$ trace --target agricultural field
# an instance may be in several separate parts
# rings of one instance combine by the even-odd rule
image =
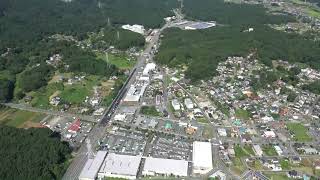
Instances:
[[[308,131],[307,128],[302,125],[303,124],[297,123],[287,123],[287,127],[290,133],[293,134],[294,138],[295,141],[302,142],[308,142],[312,140],[312,138],[308,135]]]
[[[26,111],[19,110],[15,109],[7,108],[1,108],[0,111],[0,124],[14,127],[21,128],[37,127],[41,127],[41,125],[39,122],[47,116],[44,114]]]
[[[98,55],[99,59],[101,59],[109,63],[114,65],[121,70],[128,70],[132,68],[135,65],[136,61],[134,58],[131,58],[123,54],[110,54],[112,53],[105,54],[99,53]]]

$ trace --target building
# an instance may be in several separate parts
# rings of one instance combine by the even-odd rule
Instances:
[[[143,35],[145,31],[144,26],[135,24],[136,25],[132,25],[126,24],[128,25],[124,25],[123,24],[122,29],[124,29],[138,33]]]
[[[95,180],[97,177],[98,172],[107,154],[107,152],[105,151],[98,151],[94,159],[88,159],[85,165],[80,174],[79,179],[80,180]]]
[[[193,144],[193,172],[196,174],[204,174],[208,172],[213,168],[212,161],[212,147],[210,142],[203,142],[195,141]]]
[[[102,179],[102,178],[109,177],[119,178],[130,179],[136,179],[136,178],[139,168],[141,160],[141,156],[137,156],[121,155],[113,153],[110,153],[102,164],[101,168],[98,174],[98,177]]]
[[[180,110],[181,106],[180,108],[180,104],[178,100],[177,99],[173,99],[171,103],[174,110],[176,111]]]
[[[184,98],[184,103],[187,109],[193,109],[194,107],[194,105],[191,99],[190,98],[186,98],[185,100]]]
[[[218,128],[218,132],[219,136],[226,137],[227,135],[226,129],[222,128]]]
[[[275,135],[274,131],[270,130],[266,131],[265,130],[263,136],[267,138],[275,138],[276,137],[276,133]]]
[[[159,158],[147,157],[145,161],[144,167],[142,173],[145,176],[166,175],[164,176],[176,176],[181,177],[188,176],[188,162],[184,160],[180,160],[168,159]]]
[[[126,114],[116,114],[114,118],[114,120],[119,121],[124,121],[126,118]]]
[[[146,64],[146,65],[143,71],[143,75],[145,76],[149,75],[149,72],[155,70],[156,66],[156,64],[154,63],[150,63]]]
[[[281,156],[283,152],[281,148],[280,147],[276,145],[275,147],[274,145],[274,148],[279,156]]]
[[[134,104],[139,102],[141,97],[142,97],[144,93],[147,86],[146,84],[140,87],[137,87],[133,85],[131,85],[131,86],[127,92],[127,93],[123,101],[127,104]]]
[[[260,146],[261,145],[253,145],[253,150],[257,156],[262,156],[263,154],[263,152]]]
[[[76,133],[80,130],[81,126],[81,124],[80,119],[78,119],[74,121],[68,129],[68,132],[72,133]]]
[[[221,180],[226,180],[226,174],[224,173],[220,170],[217,171],[210,176],[210,178],[219,178]]]

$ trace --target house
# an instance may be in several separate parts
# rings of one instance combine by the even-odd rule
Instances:
[[[76,119],[71,125],[68,129],[68,132],[76,134],[74,133],[76,133],[80,130],[81,126],[81,124],[80,119]]]
[[[281,148],[280,147],[280,146],[275,145],[274,148],[279,156],[281,156],[283,152]]]
[[[290,178],[297,179],[302,177],[300,176],[299,176],[298,172],[296,170],[292,170],[287,173],[287,177]]]
[[[218,128],[218,132],[219,136],[226,137],[227,135],[226,129],[222,128]]]
[[[316,160],[314,163],[314,167],[316,170],[320,170],[320,160]]]
[[[263,136],[267,138],[275,138],[276,137],[276,133],[275,135],[274,131],[270,130],[266,130],[266,132],[265,130]]]
[[[171,103],[174,110],[176,111],[180,110],[181,107],[179,101],[177,99],[173,99]]]

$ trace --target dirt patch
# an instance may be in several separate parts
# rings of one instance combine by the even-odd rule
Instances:
[[[46,127],[44,126],[40,123],[38,123],[30,121],[28,121],[24,122],[21,126],[18,127],[21,128],[27,128],[25,129],[32,128],[42,128]]]

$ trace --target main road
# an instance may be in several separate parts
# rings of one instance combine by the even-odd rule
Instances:
[[[139,57],[131,75],[129,76],[127,81],[123,88],[120,91],[110,107],[106,112],[105,116],[101,119],[102,125],[98,123],[94,126],[91,132],[89,133],[87,138],[93,143],[92,145],[93,149],[97,145],[99,140],[103,138],[105,131],[108,126],[108,122],[117,108],[120,100],[121,100],[124,92],[133,84],[135,80],[137,75],[137,71],[145,66],[147,58],[153,58],[152,51],[154,45],[158,44],[161,32],[168,27],[169,27],[170,23],[167,23],[153,35],[149,43],[147,44],[145,49]],[[89,157],[91,151],[87,149],[89,148],[84,142],[80,148],[75,154],[75,156],[63,177],[63,180],[77,180],[86,162]]]

